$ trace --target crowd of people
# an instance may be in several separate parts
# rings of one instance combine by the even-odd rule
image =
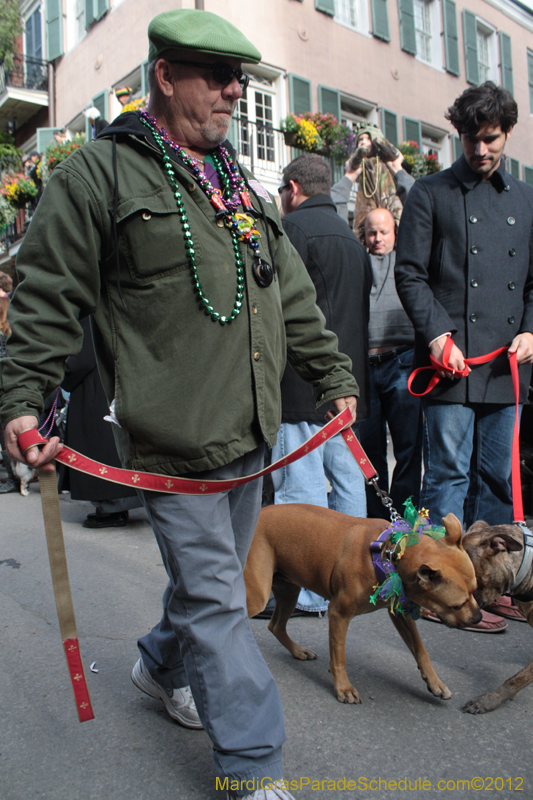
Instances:
[[[490,83],[467,89],[445,113],[461,139],[464,154],[449,169],[414,182],[402,167],[402,157],[374,126],[362,127],[344,178],[333,187],[328,163],[313,153],[298,157],[285,168],[279,189],[283,218],[274,199],[236,157],[226,140],[234,109],[249,81],[242,64],[260,62],[261,53],[237,28],[210,12],[185,9],[158,14],[149,25],[149,105],[145,112],[126,112],[100,131],[91,117],[96,139],[56,167],[19,251],[17,266],[24,279],[11,300],[8,324],[0,303],[0,336],[11,334],[0,365],[0,404],[7,454],[37,469],[49,470],[62,445],[58,437],[22,455],[16,436],[39,425],[44,400],[60,386],[71,392],[69,436],[78,426],[86,455],[96,434],[86,427],[89,407],[110,418],[119,463],[129,469],[200,479],[234,479],[259,471],[268,448],[277,460],[302,443],[332,415],[346,408],[398,511],[408,496],[427,509],[436,523],[451,510],[465,525],[482,518],[492,524],[512,522],[510,467],[513,392],[507,354],[463,377],[466,359],[508,344],[520,364],[520,403],[526,400],[533,358],[533,189],[507,173],[503,153],[518,116],[512,95]],[[96,512],[85,520],[90,528],[125,523],[130,500],[144,505],[169,577],[160,621],[140,638],[131,680],[142,692],[162,700],[171,717],[187,728],[204,728],[212,741],[215,771],[232,782],[229,796],[269,800],[292,797],[282,788],[247,791],[245,782],[282,779],[283,713],[278,689],[254,641],[247,615],[243,569],[261,506],[261,481],[253,481],[214,495],[178,495],[144,491],[112,498],[90,489]],[[308,502],[358,516],[388,517],[384,508],[371,493],[339,436],[314,453],[274,474],[274,502]],[[440,361],[451,336],[450,373],[422,403],[407,391],[407,374],[433,357]],[[299,610],[322,614],[328,603],[306,591],[299,597]],[[491,631],[506,627],[504,602],[498,616],[485,617],[478,630]],[[348,200],[354,181],[358,186],[353,229],[346,223]],[[387,429],[397,464],[388,482]],[[78,418],[73,412],[76,392],[80,398]]]

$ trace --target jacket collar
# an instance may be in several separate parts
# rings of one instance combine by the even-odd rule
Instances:
[[[335,204],[329,195],[323,194],[319,194],[308,198],[304,201],[291,213],[295,213],[300,210],[307,209],[313,207],[323,207],[325,206],[330,207],[337,213],[336,205]]]
[[[478,174],[473,171],[468,164],[464,155],[461,155],[459,159],[453,163],[451,169],[454,175],[464,186],[468,190],[472,190],[481,180]],[[498,168],[493,174],[489,180],[499,193],[508,187],[510,177],[505,168],[504,158],[502,157]]]

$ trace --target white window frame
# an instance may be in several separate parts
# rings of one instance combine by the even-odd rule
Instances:
[[[366,36],[371,37],[369,11],[367,0],[334,0],[335,4],[335,10],[334,21],[341,25]],[[350,21],[350,7],[353,7],[356,19],[355,24]]]
[[[425,64],[439,70],[443,70],[442,36],[441,31],[442,25],[441,20],[442,18],[440,0],[414,0],[415,4],[415,32],[417,43],[417,50],[416,59]],[[419,42],[420,37],[417,22],[416,5],[423,2],[426,7],[429,26],[429,43],[430,55],[429,59],[423,56],[420,51]]]
[[[479,84],[483,83],[487,80],[492,80],[497,86],[500,82],[498,65],[499,65],[498,51],[497,32],[496,28],[479,17],[476,17],[476,28],[478,48],[478,64]],[[479,39],[480,35],[485,36],[487,43],[487,53],[489,61],[487,75],[483,78],[481,72],[481,63],[479,59],[480,54]]]
[[[44,0],[38,0],[27,6],[26,10],[22,11],[24,22],[24,28],[26,28],[26,23],[37,10],[40,10],[41,26],[41,45],[42,51],[41,58],[44,62],[46,60],[45,49],[46,45],[45,16],[45,9]],[[22,35],[24,56],[29,54],[26,51],[26,31],[25,29]]]
[[[437,154],[438,160],[444,169],[451,166],[450,156],[449,133],[442,129],[433,127],[421,121],[421,152],[425,154],[431,151]]]
[[[87,33],[85,26],[85,0],[65,0],[66,18],[66,53],[75,48],[85,37]]]

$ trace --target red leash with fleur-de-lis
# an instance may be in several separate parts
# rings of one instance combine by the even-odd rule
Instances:
[[[80,723],[92,719],[94,715],[81,657],[69,580],[57,488],[56,471],[41,471],[39,476],[46,536],[55,598],[60,629]],[[55,460],[77,470],[111,482],[147,490],[176,494],[206,495],[228,491],[292,463],[328,441],[351,421],[351,412],[347,407],[306,442],[287,456],[255,474],[232,480],[217,481],[182,478],[114,468],[92,460],[66,446],[62,448]],[[24,432],[18,436],[18,444],[23,455],[31,446],[43,446],[48,441],[35,429]],[[364,457],[364,453],[357,460],[362,469]],[[351,438],[356,439],[349,428]]]

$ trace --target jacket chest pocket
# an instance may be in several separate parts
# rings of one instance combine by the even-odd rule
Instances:
[[[134,282],[141,284],[189,269],[190,257],[187,251],[192,244],[197,265],[201,260],[201,248],[190,228],[185,232],[182,228],[182,221],[177,209],[166,202],[166,198],[160,195],[148,198],[139,198],[129,202],[117,216],[119,247]],[[184,235],[190,233],[190,238]]]

